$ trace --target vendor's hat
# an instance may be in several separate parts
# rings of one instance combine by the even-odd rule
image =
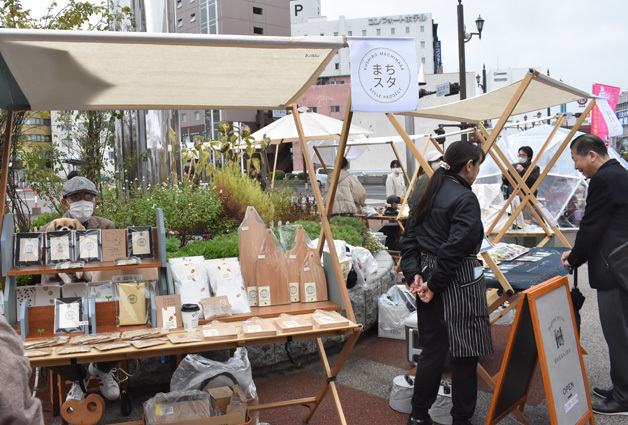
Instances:
[[[426,154],[426,160],[429,162],[433,162],[439,160],[443,158],[443,154],[438,151],[434,150],[435,151],[431,151]]]
[[[63,185],[61,194],[63,198],[67,197],[80,192],[89,193],[97,196],[98,192],[94,183],[88,179],[84,177],[79,176],[75,176],[69,180]]]
[[[386,203],[391,205],[395,203],[400,203],[401,201],[400,197],[395,195],[391,195],[387,197],[386,202]]]

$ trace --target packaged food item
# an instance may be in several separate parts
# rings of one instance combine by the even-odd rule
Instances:
[[[132,341],[131,344],[136,348],[140,349],[161,345],[166,344],[167,341],[163,340],[153,339],[148,339],[146,340],[142,340]]]
[[[270,319],[265,319],[257,317],[252,317],[244,322],[242,325],[242,334],[248,337],[262,336],[275,335],[277,334],[277,330]]]
[[[338,312],[320,310],[316,310],[311,316],[314,323],[320,328],[325,328],[341,326],[349,325],[351,322],[350,320],[342,316]]]
[[[201,342],[202,340],[201,336],[197,333],[184,333],[180,334],[169,334],[168,339],[174,344],[181,344],[197,342]]]
[[[223,295],[209,298],[205,298],[201,300],[201,305],[203,310],[203,314],[205,319],[210,320],[223,317],[228,317],[232,316],[232,313],[228,297]]]
[[[120,337],[120,332],[109,332],[107,333],[99,333],[91,335],[79,335],[71,338],[70,341],[71,344],[80,345],[86,345],[106,342],[118,340]]]
[[[149,309],[148,305],[149,301],[147,297],[148,293],[147,281],[137,281],[135,282],[114,282],[115,293],[118,295],[118,303],[116,303],[117,311],[117,326],[147,324],[149,319],[148,315]]]
[[[73,354],[82,353],[86,353],[91,351],[91,347],[82,345],[71,345],[73,346],[60,347],[56,349],[56,353],[59,355]]]
[[[210,323],[202,327],[201,332],[204,340],[211,340],[232,339],[237,338],[238,334],[237,328],[232,324],[215,320]]]
[[[121,337],[122,340],[138,340],[155,338],[167,335],[169,333],[168,329],[150,328],[146,329],[140,329],[122,332]]]
[[[311,321],[303,317],[299,316],[282,313],[279,317],[275,319],[275,324],[281,332],[290,332],[310,330],[313,329],[313,325]]]
[[[97,350],[102,351],[108,351],[123,348],[129,347],[130,345],[129,343],[116,341],[118,342],[109,342],[98,344],[94,346]]]
[[[50,348],[44,348],[40,349],[26,350],[24,355],[29,358],[37,357],[41,357],[51,355],[52,351]]]
[[[24,349],[26,350],[40,348],[45,347],[49,347],[66,344],[70,338],[67,336],[59,336],[55,337],[46,338],[23,342]]]

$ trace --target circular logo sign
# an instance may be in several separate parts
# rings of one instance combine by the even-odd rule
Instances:
[[[132,294],[128,296],[128,302],[131,304],[135,304],[137,301],[137,296],[133,294]]]
[[[60,243],[61,244],[57,244],[56,251],[60,253],[65,251],[66,250],[66,246]]]
[[[311,286],[307,287],[306,291],[308,295],[310,295],[314,294],[315,290],[314,286]]]
[[[268,298],[270,295],[269,291],[265,289],[264,289],[260,291],[260,296],[263,298]]]
[[[297,288],[298,290],[297,286],[291,286],[290,289],[290,295],[294,295],[293,296],[297,294]]]
[[[35,247],[31,244],[26,244],[24,248],[24,252],[28,254],[31,254],[35,252]]]
[[[68,310],[65,315],[65,317],[67,320],[71,320],[71,321],[75,319],[76,315],[75,311],[69,310]]]
[[[85,249],[89,251],[90,251],[94,250],[95,246],[94,242],[90,241],[85,244]]]
[[[257,291],[254,289],[250,289],[248,295],[249,293],[249,298],[253,300],[256,300],[258,297]]]
[[[367,52],[360,62],[358,72],[359,82],[362,88],[367,95],[376,102],[385,103],[391,103],[397,101],[404,96],[410,85],[411,78],[409,66],[403,57],[398,53],[393,50],[386,48],[376,48]]]
[[[138,246],[142,247],[146,246],[147,242],[145,238],[138,238],[137,243]]]

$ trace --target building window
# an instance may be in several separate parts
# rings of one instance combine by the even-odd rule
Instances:
[[[259,34],[259,35],[263,34],[263,28],[259,27],[254,27],[253,30],[254,34]]]
[[[317,107],[315,106],[311,107],[309,107],[310,110],[315,113],[317,112]]]
[[[366,30],[362,30],[362,36],[366,36],[367,35],[367,31]]]
[[[200,111],[195,111],[195,120],[200,120]]]
[[[178,9],[182,7],[182,0],[177,0],[176,5],[177,9]]]
[[[320,33],[320,36],[324,36],[324,33]]]
[[[253,14],[260,15],[264,14],[263,13],[263,12],[262,8],[258,7],[253,7]]]
[[[391,35],[395,35],[395,28],[393,28],[395,27],[391,28]]]
[[[180,28],[182,27],[182,19],[178,19],[177,23],[177,27]]]
[[[339,63],[335,63],[335,69],[338,70],[339,70],[339,66],[340,64]]]
[[[181,116],[181,121],[185,123],[186,121],[187,123],[187,115],[186,113],[182,113]]]
[[[425,48],[425,41],[421,41],[420,44],[420,46],[421,48]]]
[[[196,21],[196,14],[194,13],[190,15],[190,22],[192,23]]]
[[[410,27],[407,26],[406,28],[405,26],[405,30],[406,34],[409,34],[410,32]]]
[[[421,63],[424,64],[426,63],[426,61],[425,57],[422,57],[421,59]]]
[[[348,31],[348,36],[352,36],[352,31]]]
[[[420,32],[424,32],[424,26],[420,26]]]
[[[339,113],[340,111],[340,106],[336,105],[332,105],[331,107],[330,105],[330,113]]]
[[[379,35],[377,36],[381,35],[381,29],[378,28],[376,31],[376,35]]]

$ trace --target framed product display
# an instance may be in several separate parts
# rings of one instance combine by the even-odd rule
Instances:
[[[15,246],[14,253],[15,251],[14,264],[16,266],[22,266],[43,265],[43,233],[17,233],[15,236]]]
[[[89,230],[79,230],[75,231],[76,248],[75,251],[75,261],[96,262],[101,262],[103,257],[102,250],[102,244],[101,229],[91,229]]]
[[[81,298],[77,297],[72,297],[70,298],[57,298],[55,301],[55,308],[54,325],[55,333],[84,332],[84,325],[82,322],[83,307]]]
[[[131,325],[146,324],[148,320],[147,313],[146,296],[148,288],[147,282],[124,282],[114,283],[117,287],[118,301],[118,326]]]
[[[153,248],[152,227],[148,226],[135,226],[127,228],[128,248],[128,257],[132,256],[140,258],[153,258],[154,256]]]
[[[74,247],[72,231],[53,231],[51,232],[46,232],[46,264],[55,264],[72,261],[73,257],[73,249]]]

